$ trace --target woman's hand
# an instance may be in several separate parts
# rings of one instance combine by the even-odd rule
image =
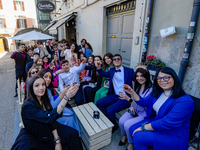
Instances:
[[[142,131],[141,127],[140,127],[135,130],[134,131],[132,134],[133,137],[135,133],[135,132]]]
[[[74,95],[75,97],[75,95],[77,92],[79,88],[79,86],[80,85],[76,84],[72,86],[71,86],[69,90],[66,92],[68,93],[66,93],[68,98],[72,98]]]
[[[95,65],[95,68],[96,66],[98,70],[99,69],[101,68],[101,63],[98,61],[94,61]]]
[[[127,101],[131,98],[124,93],[123,92],[119,92],[119,96],[121,96],[119,98],[123,100],[127,100]]]
[[[61,143],[57,143],[56,145],[55,143],[55,150],[62,150],[62,148]]]
[[[63,90],[62,92],[65,93],[67,93],[71,86],[66,86]]]
[[[128,93],[132,96],[135,92],[134,91],[129,85],[125,84],[124,83],[123,90]]]
[[[66,71],[63,69],[59,69],[57,72],[56,70],[56,74],[64,73]]]
[[[135,110],[132,106],[129,108],[132,112],[134,112],[135,115],[137,113],[136,108]]]

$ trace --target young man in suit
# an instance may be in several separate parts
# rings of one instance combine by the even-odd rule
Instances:
[[[109,77],[109,89],[106,97],[103,98],[98,100],[97,102],[97,106],[110,120],[114,125],[112,132],[113,133],[118,129],[118,125],[116,123],[116,118],[115,113],[116,113],[124,109],[129,107],[130,105],[128,101],[121,100],[119,97],[119,93],[122,92],[126,94],[130,97],[131,97],[129,94],[124,91],[123,90],[123,86],[124,84],[128,84],[131,88],[132,86],[132,82],[134,75],[134,71],[133,69],[122,66],[122,59],[121,55],[117,54],[115,54],[113,58],[113,63],[115,67],[116,68],[111,68],[110,71],[106,72],[105,72],[101,69],[101,65],[97,65],[99,64],[96,62],[95,63],[98,72],[100,76],[107,77]]]
[[[52,60],[53,60],[53,56],[55,53],[58,57],[59,62],[60,61],[64,59],[61,57],[61,52],[62,51],[58,50],[58,45],[57,44],[53,44],[53,49],[51,55]]]
[[[25,44],[20,44],[19,49],[13,53],[10,57],[10,58],[15,60],[15,66],[16,80],[16,84],[15,91],[16,93],[14,97],[17,97],[17,80],[23,78],[24,83],[26,80],[27,75],[25,71],[25,69],[27,58],[27,54],[25,52]],[[20,81],[21,83],[21,80]]]
[[[34,49],[34,53],[35,52],[40,54],[40,58],[42,58],[44,56],[49,55],[49,54],[45,47],[43,46],[42,41],[37,41],[37,47],[38,48]]]

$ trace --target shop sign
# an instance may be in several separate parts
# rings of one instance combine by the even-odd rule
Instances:
[[[52,12],[55,8],[55,6],[52,2],[46,1],[41,1],[37,3],[37,7],[41,12],[48,13]]]

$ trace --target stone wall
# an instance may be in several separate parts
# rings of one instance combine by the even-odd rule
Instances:
[[[186,36],[175,36],[171,36],[164,38],[159,37],[161,36],[151,36],[150,38],[150,42],[149,46],[148,55],[154,55],[159,58],[166,63],[166,66],[173,68],[176,72],[178,74],[183,53],[186,39]],[[189,66],[187,69],[183,83],[183,88],[187,93],[192,95],[193,96],[200,98],[200,50],[199,52],[200,46],[200,37],[196,37],[194,41],[192,50],[190,58]]]

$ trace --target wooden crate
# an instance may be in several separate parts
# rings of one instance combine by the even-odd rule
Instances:
[[[74,107],[77,106],[75,102],[75,99],[74,98],[70,98],[72,99],[67,102],[72,106],[70,107]],[[59,88],[55,88],[56,91],[59,96],[60,94],[60,90],[57,89]]]
[[[85,145],[88,150],[96,150],[101,148],[111,143],[112,127],[114,126],[110,120],[94,105],[95,104],[91,102],[86,104],[85,104],[75,107],[73,107],[73,109],[78,119],[79,125],[81,129],[81,138]],[[95,111],[99,111],[100,113],[100,118],[98,119],[94,119],[93,116],[93,112]]]

